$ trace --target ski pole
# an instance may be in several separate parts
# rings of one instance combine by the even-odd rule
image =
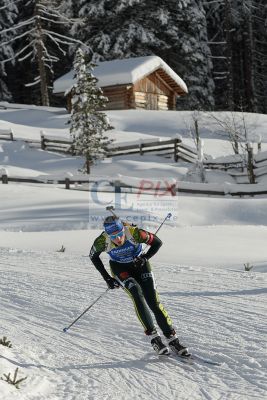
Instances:
[[[157,234],[158,232],[161,228],[167,219],[168,219],[173,215],[170,213],[169,212],[161,223],[160,226],[159,226],[154,234]],[[106,210],[110,211],[115,218],[119,218],[118,217],[115,213],[115,208],[112,206],[108,206],[107,205]]]
[[[164,224],[166,220],[170,218],[173,215],[170,213],[168,213],[156,231],[155,234],[157,234],[157,233],[161,228],[163,224]],[[115,208],[112,206],[107,206],[106,209],[108,211],[110,211],[115,218],[119,218],[118,217],[115,213]]]
[[[157,230],[156,231],[155,233],[156,235],[161,228],[167,219],[168,219],[173,215],[170,213],[169,212],[161,223]]]
[[[104,293],[103,293],[91,304],[71,323],[68,327],[63,328],[63,332],[65,332],[66,333],[68,329],[76,323],[87,311],[89,311],[90,307],[91,309],[93,305],[98,301],[108,292],[109,288],[107,288]]]
[[[118,219],[118,216],[116,215],[114,210],[116,209],[112,206],[107,206],[106,209],[107,210],[111,212],[114,217]]]
[[[170,213],[168,213],[157,229],[154,234],[156,235],[163,225],[167,219],[168,219],[173,215]],[[146,245],[142,252],[143,255],[144,253],[144,252],[148,246],[149,245]]]

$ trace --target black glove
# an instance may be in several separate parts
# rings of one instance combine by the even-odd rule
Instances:
[[[116,289],[120,287],[120,285],[118,281],[114,278],[112,277],[110,277],[106,279],[105,280],[107,284],[109,289]]]
[[[145,266],[147,261],[147,257],[146,259],[145,255],[141,254],[141,255],[135,258],[134,260],[134,264],[136,268],[141,268]]]

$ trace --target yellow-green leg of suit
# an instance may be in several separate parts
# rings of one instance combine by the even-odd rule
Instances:
[[[146,333],[149,334],[155,330],[155,325],[152,318],[151,311],[154,315],[158,325],[163,333],[167,337],[173,333],[172,321],[164,307],[160,302],[159,296],[156,290],[154,279],[150,264],[147,262],[145,266],[140,269],[136,268],[133,263],[118,263],[110,260],[110,265],[113,275],[119,279],[123,286],[125,291],[129,296],[133,302],[137,316],[143,326]]]

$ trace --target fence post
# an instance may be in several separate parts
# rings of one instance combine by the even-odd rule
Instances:
[[[262,138],[260,134],[258,136],[257,146],[258,150],[258,153],[261,152],[262,146],[261,147],[262,143]]]
[[[200,138],[199,135],[199,131],[198,120],[196,119],[194,121],[195,129],[195,133],[197,144],[197,148],[199,145]]]
[[[197,162],[200,170],[201,180],[203,182],[205,182],[206,178],[205,177],[205,170],[203,162],[204,156],[204,142],[203,140],[199,138],[197,144],[197,155],[198,159]]]
[[[139,149],[141,157],[144,153],[143,152],[143,144],[140,140]]]
[[[117,210],[121,209],[121,200],[122,202],[121,193],[121,182],[119,180],[115,180],[114,182],[115,194],[115,207]]]
[[[120,194],[121,192],[121,182],[119,180],[115,180],[114,182],[115,192],[116,194]]]
[[[204,141],[201,139],[199,139],[197,143],[198,159],[199,162],[203,162],[204,156]]]
[[[8,174],[6,169],[5,168],[1,168],[3,169],[0,169],[1,178],[2,182],[2,184],[8,184]]]
[[[44,150],[45,150],[45,142],[44,131],[41,130],[40,134],[41,138],[41,149]]]
[[[69,178],[65,178],[65,189],[70,189],[70,179]]]
[[[180,141],[180,139],[179,138],[175,138],[174,141],[174,161],[177,162],[178,162],[179,157],[178,156],[179,147],[178,145]]]
[[[69,149],[70,154],[73,156],[75,155],[75,150],[74,143],[72,143]]]
[[[14,141],[14,138],[13,131],[14,130],[10,129],[10,137],[11,141]]]
[[[4,184],[8,184],[8,176],[5,174],[3,174],[2,177],[2,183]]]
[[[253,163],[253,147],[251,142],[249,142],[247,143],[248,161],[248,170],[249,180],[251,184],[255,184],[254,166]]]

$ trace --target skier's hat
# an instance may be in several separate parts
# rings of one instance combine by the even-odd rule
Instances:
[[[104,222],[104,226],[105,232],[109,235],[116,231],[122,231],[123,229],[123,225],[122,221],[114,216],[109,216],[105,218]]]

